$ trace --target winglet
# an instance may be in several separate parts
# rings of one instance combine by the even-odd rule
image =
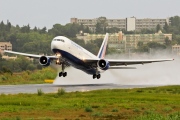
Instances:
[[[107,44],[108,40],[108,36],[109,34],[107,32],[104,38],[103,42],[98,53],[97,57],[103,59],[105,56]]]

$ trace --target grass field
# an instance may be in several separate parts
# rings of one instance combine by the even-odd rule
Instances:
[[[14,74],[8,73],[1,73],[0,76],[0,85],[9,85],[10,83],[10,85],[14,84],[12,85],[19,84],[40,84],[45,83],[44,80],[47,79],[55,79],[55,78],[57,75],[57,71],[53,69],[50,67],[46,67],[41,70],[31,71],[26,71],[18,73],[12,73]]]
[[[108,119],[141,120],[180,120],[180,86],[167,86],[163,87],[149,88],[127,89],[100,90],[85,92],[75,92],[67,93],[62,89],[58,89],[57,93],[53,93],[45,94],[41,90],[37,90],[37,94],[26,94],[8,95],[0,94],[0,119],[5,120],[22,120],[26,119],[28,120],[41,119],[45,120],[64,119],[74,119],[78,120],[91,119]]]

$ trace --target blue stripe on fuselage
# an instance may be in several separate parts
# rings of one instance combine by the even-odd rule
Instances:
[[[89,74],[96,74],[96,70],[90,67],[80,59],[65,51],[57,49],[55,49],[51,50],[55,53],[59,52],[60,54],[61,52],[62,57],[66,59],[68,62],[69,63],[76,68],[81,70]]]

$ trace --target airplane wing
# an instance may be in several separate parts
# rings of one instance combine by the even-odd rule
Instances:
[[[30,54],[18,52],[10,51],[4,50],[5,53],[9,53],[14,54],[26,56],[32,58],[39,58],[43,55]],[[57,56],[45,56],[51,59],[57,59]]]
[[[143,60],[119,60],[105,59],[106,60],[109,62],[111,70],[112,69],[115,68],[113,69],[118,69],[118,66],[125,66],[129,65],[142,64],[143,65],[144,64],[156,62],[163,62],[168,61],[172,61],[175,59],[157,59]],[[97,66],[97,62],[101,59],[84,59],[84,62],[87,63],[92,64],[96,64]],[[115,67],[112,67],[113,66]]]
[[[160,62],[171,61],[175,59],[152,59],[150,60],[108,60],[110,64],[110,66],[118,66],[125,65],[125,66],[129,65],[140,64],[144,64],[156,62]]]
[[[136,69],[136,67],[124,67],[114,66],[110,66],[109,69]]]

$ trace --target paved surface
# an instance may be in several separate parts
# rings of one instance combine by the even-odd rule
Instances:
[[[61,85],[45,84],[29,84],[27,85],[0,85],[0,94],[4,93],[5,94],[10,94],[27,93],[37,93],[37,90],[40,89],[44,92],[46,93],[50,93],[57,92],[58,88],[63,88],[66,89],[64,90],[68,92],[79,91],[87,91],[103,89],[125,89],[138,88],[153,87],[149,85],[126,85],[110,84],[97,84],[81,85]]]

